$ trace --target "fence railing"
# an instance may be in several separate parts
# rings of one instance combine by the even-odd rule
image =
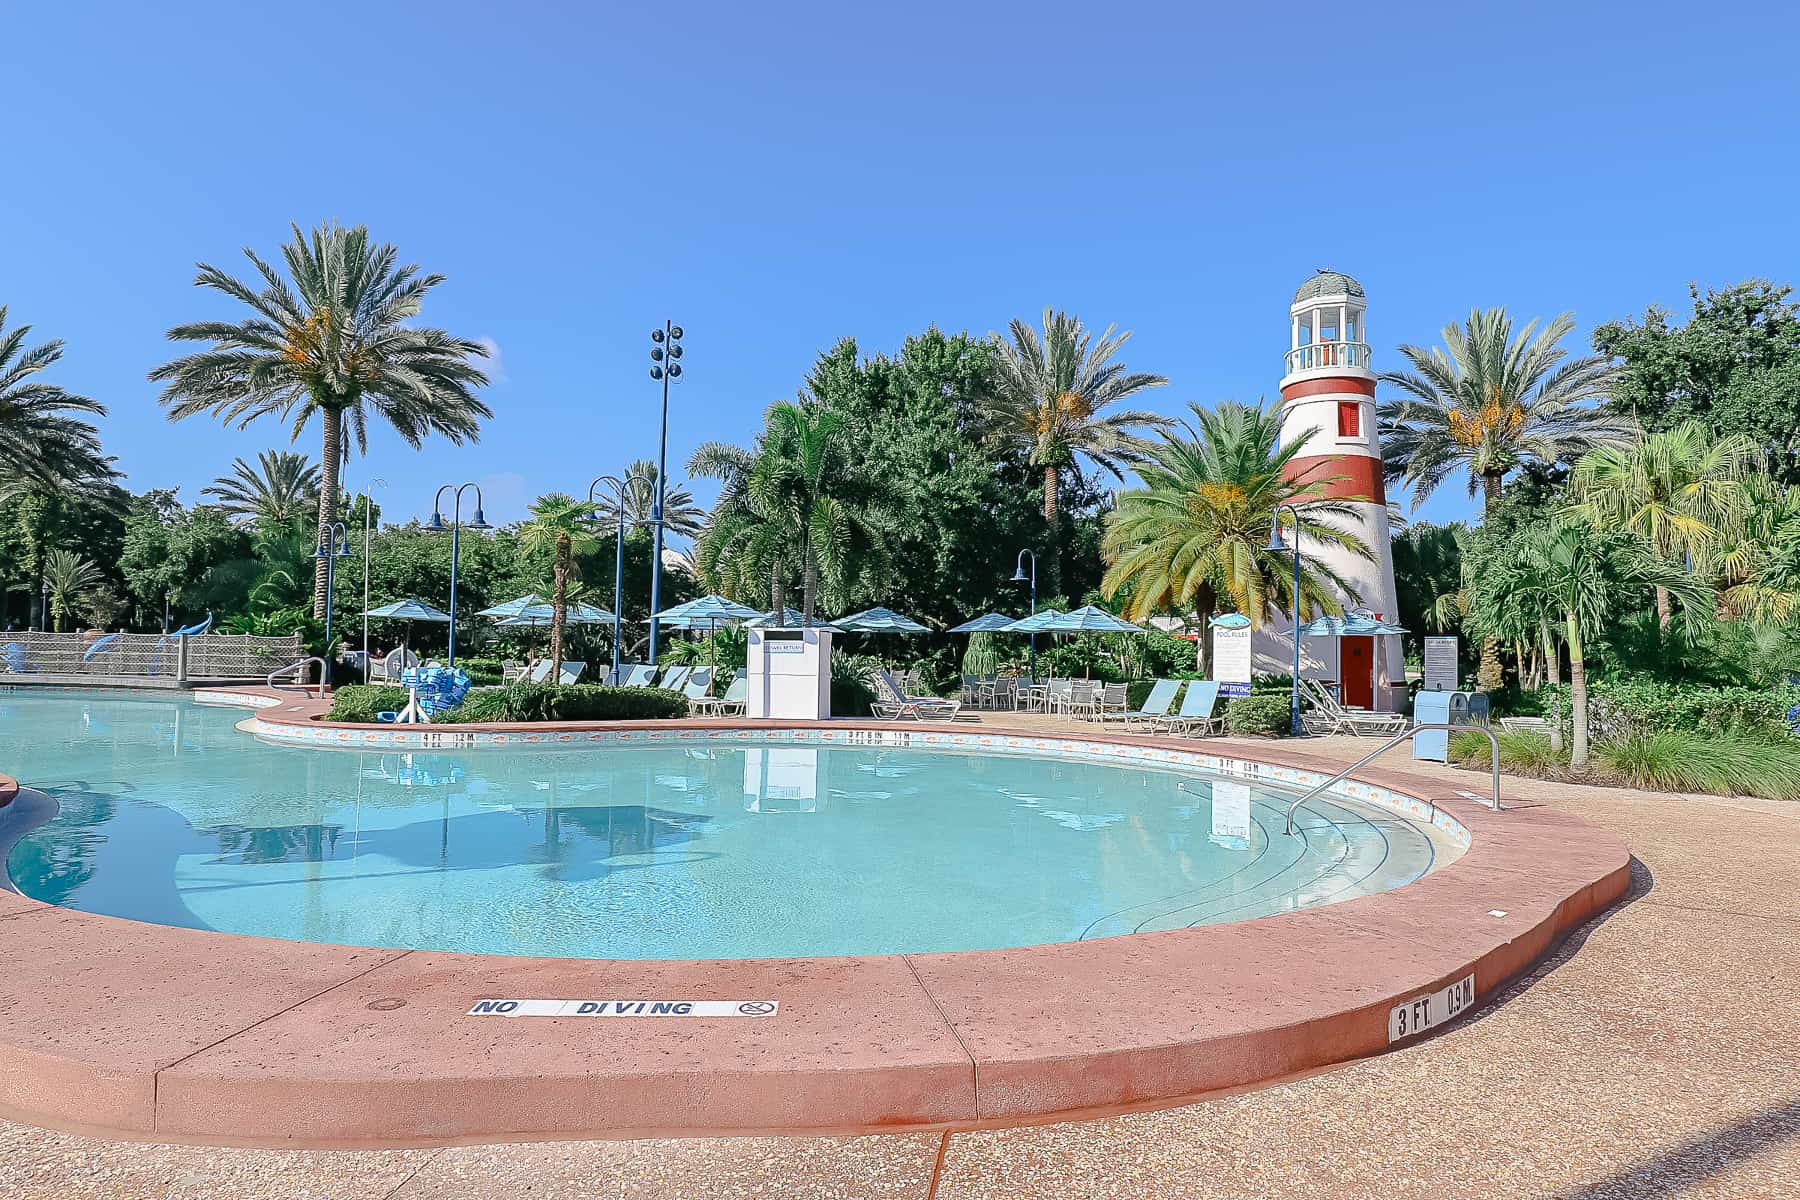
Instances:
[[[1287,357],[1287,369],[1290,374],[1308,370],[1341,367],[1371,369],[1371,349],[1367,343],[1348,341],[1324,341],[1301,346],[1289,351]]]
[[[184,680],[191,679],[264,679],[270,670],[297,660],[303,653],[300,636],[268,637],[249,635],[207,634],[184,636],[127,633],[53,632],[0,632],[0,680],[9,675],[43,675]]]

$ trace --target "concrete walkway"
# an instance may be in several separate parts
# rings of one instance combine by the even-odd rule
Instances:
[[[1426,1042],[1282,1086],[1184,1108],[1078,1123],[999,1131],[809,1140],[751,1139],[568,1143],[377,1152],[226,1150],[114,1143],[0,1122],[0,1198],[72,1200],[79,1197],[236,1198],[616,1197],[929,1198],[1124,1197],[1539,1200],[1697,1197],[1769,1200],[1800,1196],[1800,934],[1800,805],[1597,789],[1508,779],[1507,802],[1561,807],[1624,837],[1640,862],[1632,900],[1583,931],[1496,1006]],[[1349,763],[1372,743],[1310,738],[1305,749]],[[1480,791],[1482,776],[1458,772],[1459,785]]]

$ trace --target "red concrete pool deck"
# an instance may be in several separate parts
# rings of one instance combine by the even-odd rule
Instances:
[[[1441,803],[1469,828],[1473,842],[1462,858],[1404,889],[1252,922],[1004,951],[840,958],[673,962],[561,960],[346,948],[169,928],[83,914],[0,893],[0,1112],[44,1124],[135,1137],[223,1144],[392,1146],[567,1137],[971,1129],[1137,1109],[1275,1081],[1387,1049],[1389,1008],[1474,973],[1479,1000],[1488,1001],[1569,932],[1623,895],[1630,879],[1624,843],[1565,814],[1543,807],[1495,814],[1416,772],[1385,768],[1358,777]],[[776,999],[776,1017],[643,1021],[465,1016],[476,1000],[495,997]],[[1274,742],[1258,753],[1238,744],[1232,755],[1332,771],[1336,763]],[[1195,743],[1082,731],[1084,739],[1193,748]],[[311,720],[317,701],[261,710],[263,719]]]

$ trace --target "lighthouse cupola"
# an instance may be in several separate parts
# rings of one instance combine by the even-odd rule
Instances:
[[[1373,379],[1365,327],[1366,298],[1362,287],[1353,277],[1323,268],[1299,287],[1291,309],[1291,341],[1283,384],[1318,373],[1352,372]]]

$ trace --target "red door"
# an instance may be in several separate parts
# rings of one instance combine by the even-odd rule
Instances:
[[[1368,636],[1341,637],[1339,671],[1341,703],[1347,707],[1373,708],[1374,694],[1373,638]]]

